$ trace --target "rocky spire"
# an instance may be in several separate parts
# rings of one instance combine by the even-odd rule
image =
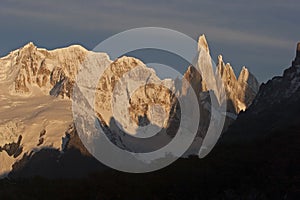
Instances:
[[[293,68],[294,67],[298,67],[299,66],[300,68],[300,42],[298,42],[296,51],[296,55],[295,59],[292,63]]]
[[[206,51],[208,53],[209,53],[209,49],[207,41],[205,36],[204,34],[200,36],[198,40],[198,51],[200,51],[202,49]]]
[[[300,42],[298,42],[297,47],[296,57],[299,58],[300,58]]]

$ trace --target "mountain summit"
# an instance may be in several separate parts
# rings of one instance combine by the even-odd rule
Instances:
[[[292,64],[293,67],[296,67],[300,65],[300,42],[298,42],[297,46],[296,55],[295,59]]]

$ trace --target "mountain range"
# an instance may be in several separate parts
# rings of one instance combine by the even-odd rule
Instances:
[[[17,56],[20,49],[1,59],[1,114],[1,143],[0,153],[2,174],[8,176],[0,182],[0,197],[11,197],[15,193],[15,199],[19,199],[18,194],[22,194],[22,198],[29,199],[47,194],[49,199],[58,197],[56,191],[64,191],[59,194],[59,198],[80,199],[84,198],[105,199],[138,199],[142,196],[146,199],[284,199],[292,200],[300,198],[300,176],[299,119],[300,105],[300,42],[297,46],[296,56],[291,66],[285,70],[282,76],[275,77],[259,86],[254,77],[244,67],[238,79],[236,78],[229,64],[224,64],[221,55],[215,72],[221,74],[227,96],[226,125],[219,140],[212,152],[202,159],[190,153],[169,166],[159,171],[146,174],[134,174],[122,173],[105,167],[92,157],[82,143],[72,122],[71,111],[72,96],[67,86],[75,83],[68,78],[69,72],[58,72],[60,78],[52,78],[51,72],[47,80],[57,80],[51,83],[46,82],[40,86],[35,82],[23,81],[19,76],[20,66],[15,65],[17,59],[13,55]],[[143,88],[134,96],[135,102],[140,101],[149,105],[157,101],[166,108],[171,108],[169,121],[158,125],[165,126],[168,134],[172,138],[178,121],[177,102],[168,90],[151,85]],[[152,75],[155,82],[165,81],[172,86],[172,80],[159,80],[152,70],[144,65],[141,61],[134,58],[123,57],[110,62],[102,82],[100,94],[109,96],[112,84],[111,80],[121,77],[117,69],[129,70],[130,66],[141,65],[143,70]],[[199,105],[202,115],[210,116],[210,99],[203,78],[191,65],[184,75],[198,95]],[[132,103],[132,118],[142,124],[148,121],[135,116],[144,115],[148,120],[148,109],[144,110],[136,103]],[[120,134],[102,119],[100,108],[97,117],[112,136]],[[208,121],[202,120],[199,124],[198,138],[205,137],[204,133]],[[102,53],[91,53],[99,59],[93,63],[106,63],[108,56]],[[163,104],[157,96],[146,96],[141,93],[151,94],[153,88],[167,99]],[[122,148],[128,148],[124,137],[119,138],[115,137],[113,141]],[[15,79],[21,80],[22,86],[26,85],[28,89],[17,91],[15,85]],[[184,95],[189,88],[183,84],[179,84],[179,95]],[[202,36],[199,45],[208,52],[208,45]],[[83,47],[76,46],[57,51],[70,51],[73,47],[72,54]],[[35,48],[32,43],[24,47],[31,47],[37,51],[49,52]],[[31,177],[31,179],[18,179],[21,177]],[[58,62],[56,58],[48,62]],[[78,62],[73,57],[72,62]],[[26,78],[28,73],[24,73]]]
[[[81,142],[78,136],[72,120],[72,98],[73,89],[76,84],[76,77],[81,68],[96,68],[103,71],[98,85],[93,88],[96,92],[95,111],[102,127],[106,128],[106,133],[112,142],[121,148],[133,151],[147,151],[154,148],[160,147],[173,138],[180,118],[180,108],[174,90],[179,96],[184,95],[191,87],[195,92],[199,101],[199,107],[202,121],[199,122],[198,140],[203,141],[208,127],[211,109],[211,98],[204,79],[193,66],[189,66],[183,77],[189,82],[188,86],[180,79],[175,80],[168,79],[162,80],[157,76],[155,71],[136,58],[124,56],[112,61],[106,53],[91,52],[82,47],[77,45],[50,51],[36,47],[32,42],[0,59],[0,83],[1,93],[0,110],[1,114],[0,123],[0,173],[4,176],[11,174],[16,176],[45,175],[49,177],[70,176],[79,175],[88,171],[104,167],[93,158]],[[205,70],[210,71],[220,76],[226,92],[227,102],[226,122],[224,130],[235,120],[237,114],[250,106],[258,91],[259,84],[255,77],[244,66],[238,78],[229,63],[225,64],[220,54],[215,70],[211,62],[202,66]],[[139,146],[130,134],[134,135],[137,128],[150,123],[162,129],[156,138],[157,143],[152,142],[147,145]],[[124,115],[117,108],[114,114],[111,103],[113,93],[117,86],[134,95],[129,96],[119,96],[118,103],[122,108],[128,109],[128,114]],[[204,35],[199,38],[199,52],[204,51],[208,55],[206,59],[210,59],[209,48]],[[134,83],[122,78],[127,75],[134,79],[138,79],[147,87],[134,88]],[[125,127],[128,134],[116,127],[113,120],[116,115]],[[76,160],[83,163],[81,169],[62,168],[63,166],[75,164]],[[41,165],[34,159],[42,161],[52,168]],[[37,163],[30,167],[26,167],[29,163]],[[186,156],[196,152],[190,151]],[[204,77],[209,80],[214,77]]]

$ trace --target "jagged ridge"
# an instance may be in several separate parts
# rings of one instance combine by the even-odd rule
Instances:
[[[161,80],[156,76],[155,71],[149,68],[138,59],[127,57],[120,58],[115,61],[111,61],[107,54],[90,52],[80,46],[75,45],[66,48],[49,51],[37,48],[32,42],[17,50],[12,52],[7,56],[0,59],[0,86],[10,91],[0,98],[4,106],[0,109],[6,108],[5,112],[9,112],[13,114],[22,110],[22,104],[31,106],[32,110],[24,112],[22,116],[18,116],[16,121],[22,123],[22,127],[12,133],[14,137],[9,137],[2,141],[5,152],[10,151],[9,146],[15,146],[22,147],[22,153],[14,152],[15,158],[5,155],[3,150],[0,154],[2,173],[11,170],[13,163],[20,159],[44,148],[50,148],[64,150],[67,143],[65,136],[65,132],[72,121],[71,105],[72,91],[78,71],[83,67],[95,67],[106,69],[98,84],[94,89],[96,89],[96,111],[103,126],[110,126],[112,115],[111,104],[112,94],[115,90],[118,83],[126,73],[132,78],[145,76],[147,81],[141,82],[147,85],[136,90],[130,98],[126,97],[122,100],[124,108],[128,107],[129,115],[124,117],[132,120],[127,125],[134,128],[143,123],[153,123],[158,126],[171,130],[173,125],[178,123],[179,118],[176,98],[172,92],[180,90],[180,96],[188,89],[185,85],[177,89],[173,80]],[[217,71],[213,72],[211,66],[204,66],[212,78],[215,73],[220,73],[229,99],[233,104],[233,109],[229,112],[236,113],[250,105],[258,84],[256,80],[247,70],[243,69],[237,81],[231,65],[225,65],[220,58]],[[210,100],[205,82],[202,77],[190,66],[184,76],[190,82],[200,101],[200,108],[206,117],[200,123],[198,136],[203,137],[210,118],[209,109]],[[113,139],[125,147],[128,138],[114,136],[119,132],[109,131]],[[132,84],[129,80],[121,83],[117,89],[133,92]],[[199,40],[199,50],[203,50],[209,53],[209,48],[206,40],[203,35]],[[12,108],[13,103],[21,94],[23,103]],[[7,127],[7,118],[0,119],[0,126]],[[58,112],[48,110],[52,105],[57,105]],[[141,71],[133,72],[135,68],[141,68]],[[62,98],[52,98],[48,95],[58,97]],[[65,102],[59,99],[66,98]],[[45,130],[45,135],[40,133]],[[22,135],[22,140],[17,139]]]

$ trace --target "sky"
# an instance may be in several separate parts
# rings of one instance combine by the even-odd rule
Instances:
[[[3,56],[31,41],[37,46],[52,49],[68,46],[72,44],[80,44],[91,51],[100,42],[113,35],[132,28],[145,27],[161,27],[173,29],[188,35],[195,39],[204,33],[209,43],[212,58],[216,61],[219,54],[223,54],[223,61],[231,63],[237,75],[244,65],[255,75],[260,82],[264,82],[276,75],[281,75],[284,69],[290,66],[295,56],[296,43],[300,40],[300,24],[299,20],[300,0],[294,0],[216,0],[95,0],[25,0],[1,0],[0,5],[0,55]]]

